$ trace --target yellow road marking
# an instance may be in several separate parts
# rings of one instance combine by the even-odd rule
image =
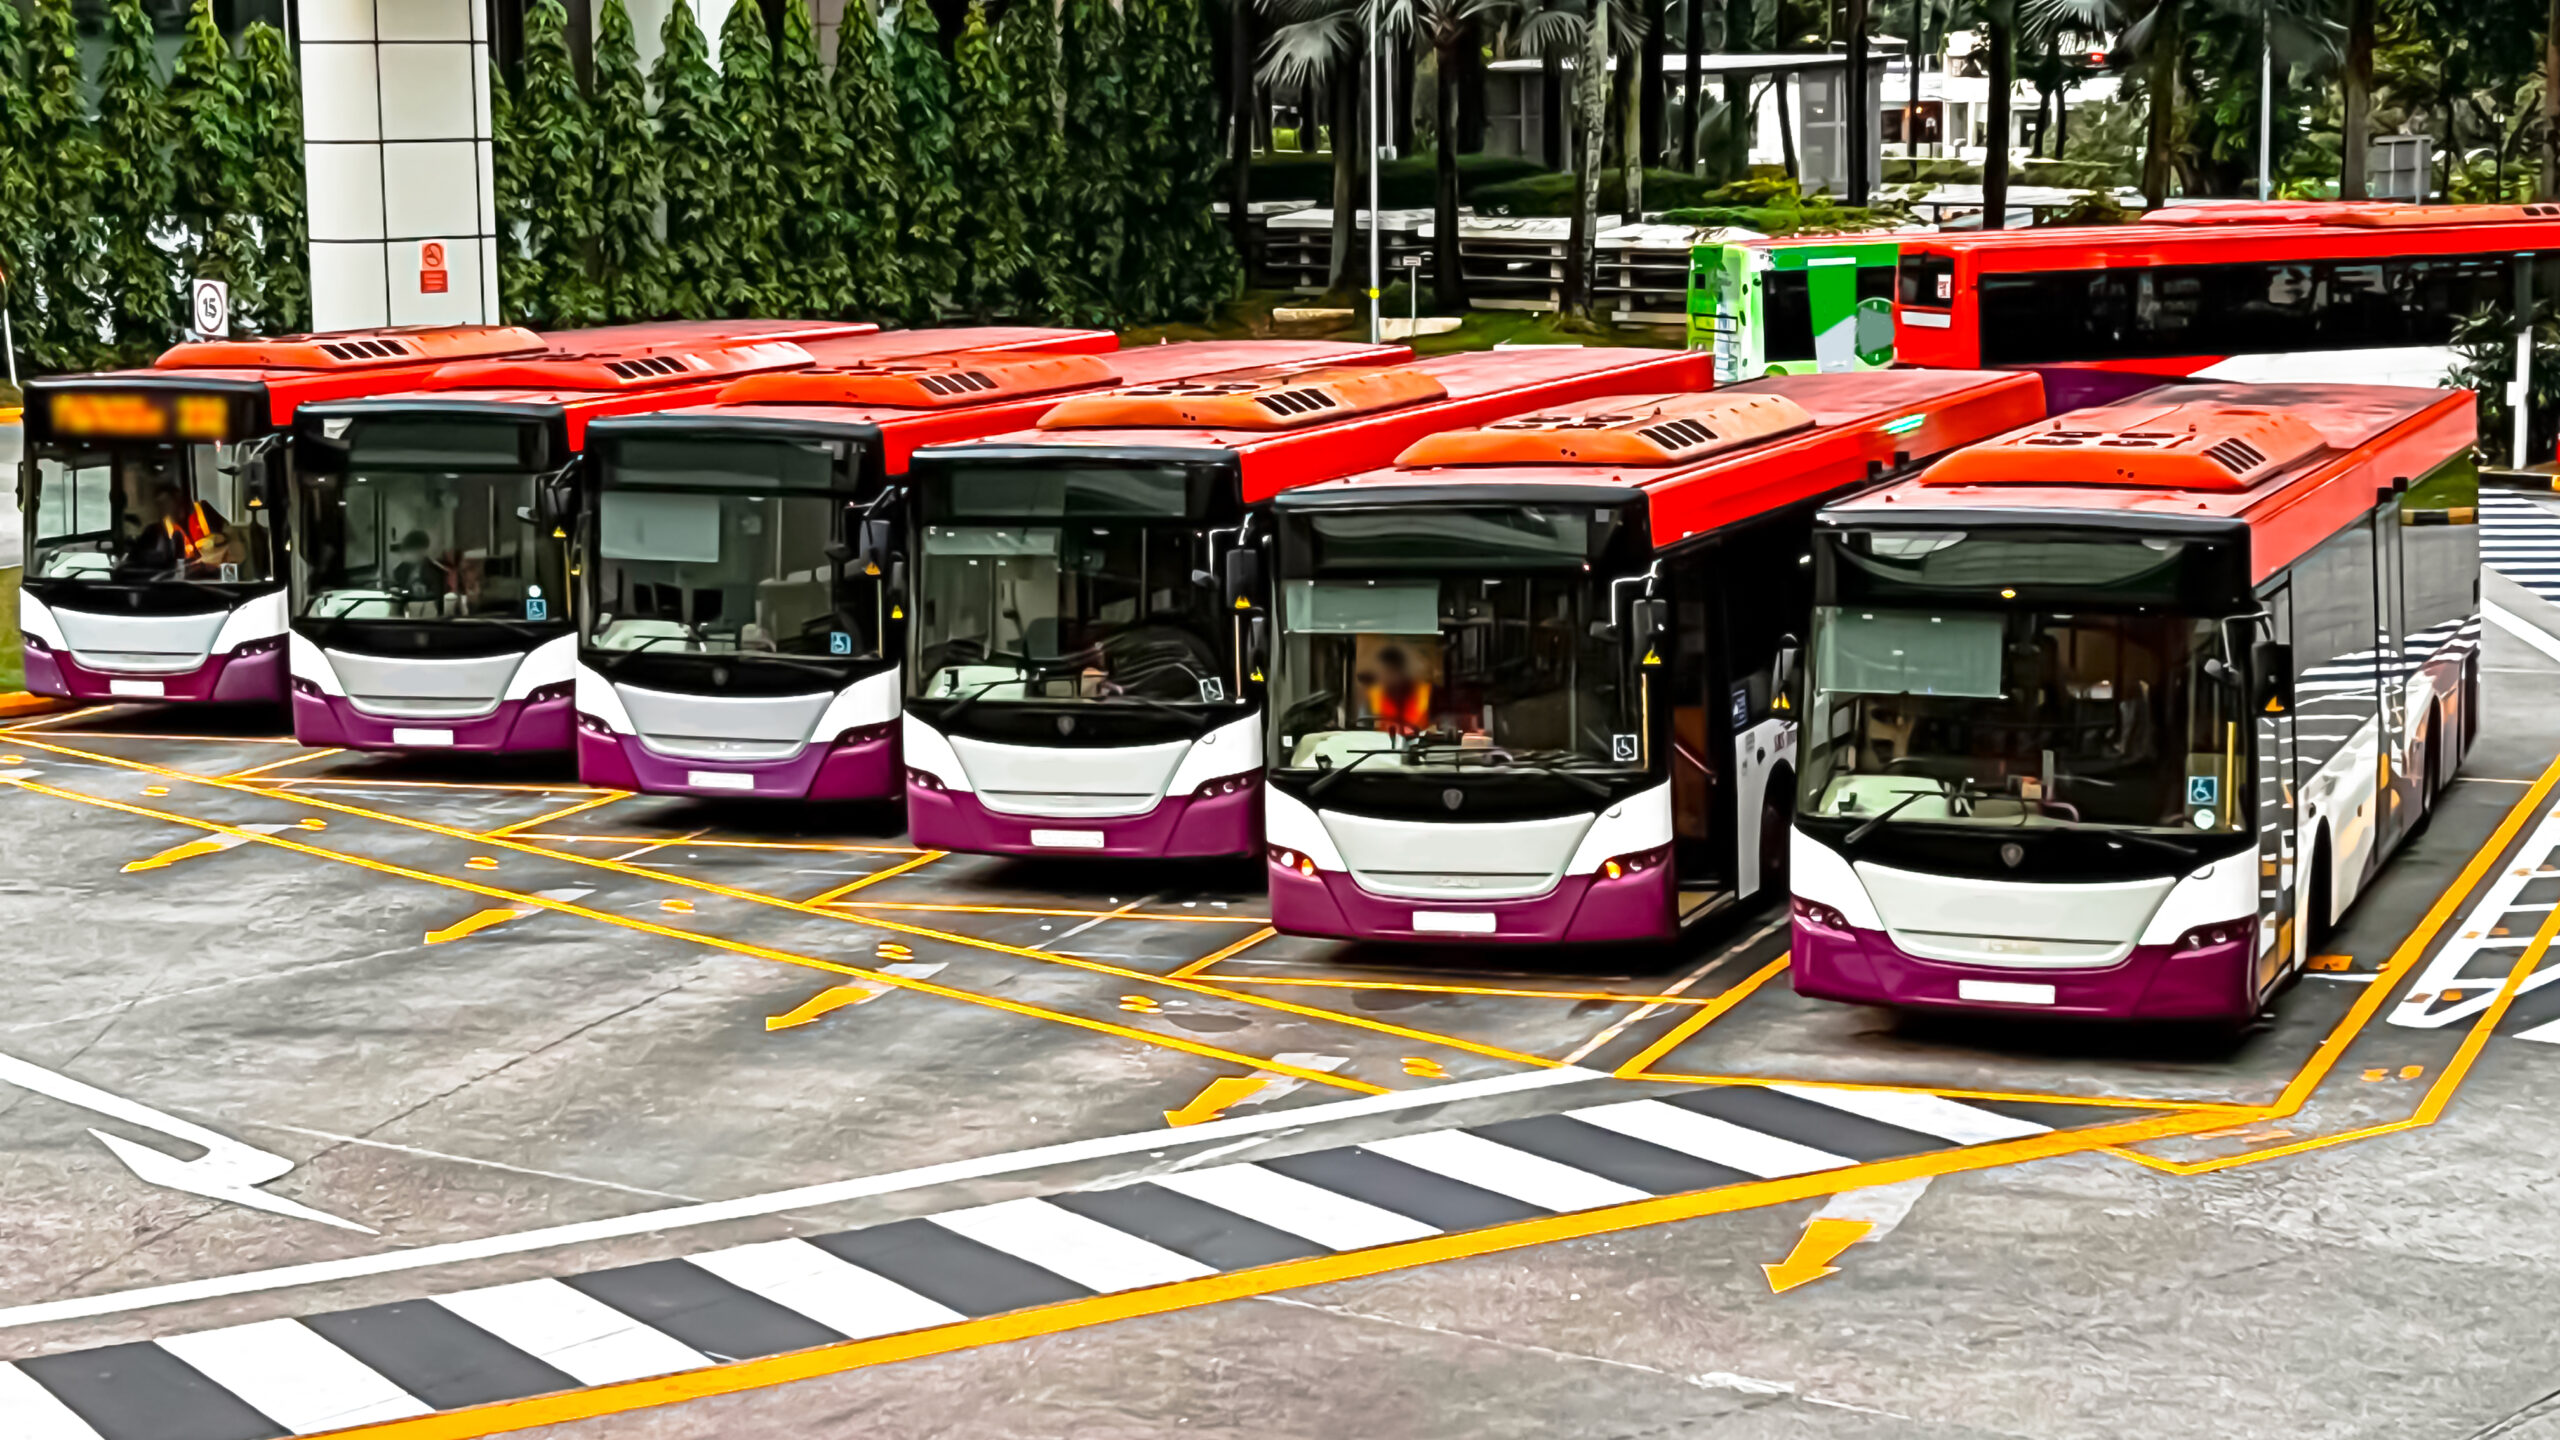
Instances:
[[[196,840],[182,843],[146,858],[129,862],[120,868],[125,874],[162,868],[190,858],[217,853],[232,847],[232,842],[217,840]]]
[[[29,731],[41,726],[48,726],[107,713],[116,708],[111,705],[103,705],[44,715],[0,728],[9,734]],[[67,732],[49,731],[46,733],[61,734]]]
[[[1714,1003],[1712,998],[1667,993],[1623,992],[1461,985],[1391,980],[1363,980],[1321,977],[1279,976],[1248,976],[1224,974],[1213,977],[1219,984],[1423,993],[1496,998],[1524,998],[1687,1008]],[[1171,973],[1178,978],[1197,972],[1189,966]]]
[[[1779,1263],[1761,1265],[1772,1293],[1782,1293],[1837,1272],[1838,1267],[1830,1263],[1875,1228],[1872,1221],[1818,1216],[1809,1220],[1788,1257]]]
[[[817,843],[688,838],[684,843],[704,848],[759,849],[839,853],[873,853],[906,855],[920,853],[915,847]],[[516,832],[517,839],[572,843],[589,843],[631,845],[659,845],[673,843],[662,838],[618,835],[566,834]]]
[[[1384,1087],[1172,1036],[1161,1035],[996,996],[962,990],[917,978],[837,963],[711,933],[683,930],[536,894],[518,892],[310,845],[286,837],[238,829],[223,823],[79,793],[19,777],[5,782],[30,791],[73,802],[245,838],[294,852],[420,882],[473,893],[515,905],[555,911],[622,928],[907,989],[1229,1063],[1368,1094],[1389,1093]]]
[[[842,1343],[683,1373],[359,1427],[339,1433],[368,1440],[460,1440],[778,1386],[795,1381],[1251,1297],[1805,1199],[1854,1188],[1989,1168],[2185,1133],[2219,1123],[2215,1117],[2158,1115],[2081,1132],[2062,1131],[1830,1171],[1660,1198],[1203,1277],[897,1335]]]
[[[841,901],[813,899],[810,903],[827,903],[858,911],[885,910],[913,912],[1032,916],[1046,918],[1115,919],[1143,922],[1162,921],[1205,924],[1265,924],[1267,917],[1222,913],[1194,914],[1121,910],[1105,911],[1088,909],[939,902],[897,902],[870,900]]]
[[[1401,1064],[1404,1073],[1418,1078],[1433,1079],[1447,1079],[1448,1075],[1444,1067],[1437,1062],[1426,1057],[1402,1057]]]
[[[863,1003],[885,992],[875,987],[839,985],[823,991],[784,1014],[767,1017],[764,1028],[770,1032],[806,1025],[838,1009]]]
[[[543,784],[531,783],[459,782],[348,777],[287,777],[262,779],[258,786],[249,788],[288,788],[421,789],[460,792],[490,792],[556,794],[619,794],[624,793],[572,783]],[[221,783],[229,777],[204,776],[182,771],[174,773],[208,783]],[[146,767],[147,762],[128,761],[120,757],[93,755],[88,758]],[[146,738],[180,738],[184,737],[141,737]]]
[[[1206,970],[1274,936],[1277,930],[1267,926],[1256,932],[1171,972],[1171,978],[1187,978]]]
[[[46,735],[67,738],[90,738],[106,740],[144,740],[186,743],[299,745],[292,737],[231,736],[136,732],[97,732],[46,730]],[[181,772],[172,772],[196,779],[216,778]],[[98,712],[74,712],[70,715],[52,718],[65,719],[76,718],[81,714]],[[11,727],[12,733],[22,733],[29,727]]]
[[[518,907],[485,908],[451,925],[424,933],[424,943],[431,945],[447,943],[527,915],[533,912]]]
[[[1750,996],[1769,980],[1788,967],[1790,955],[1782,953],[1753,974],[1708,1001],[1651,1045],[1620,1067],[1615,1073],[1621,1080],[1644,1076],[1652,1064],[1671,1053],[1689,1038]]]
[[[260,776],[281,768],[324,758],[345,752],[341,746],[311,750],[301,755],[287,757],[242,770],[229,773],[221,778],[228,780],[241,780]]]
[[[1213,1079],[1201,1093],[1180,1109],[1163,1112],[1168,1126],[1183,1127],[1217,1119],[1224,1110],[1260,1092],[1268,1082],[1254,1077],[1222,1076]]]
[[[945,857],[947,851],[925,850],[908,859],[824,892],[804,903],[812,906],[823,905],[870,885],[911,871]]]
[[[487,836],[494,838],[513,835],[520,831],[595,809],[628,798],[630,792],[609,790],[532,818],[485,832]]]

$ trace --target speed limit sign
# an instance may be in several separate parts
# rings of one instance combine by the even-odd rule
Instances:
[[[229,327],[229,299],[227,282],[216,279],[196,279],[191,283],[190,300],[190,325],[200,336],[213,337],[226,335]]]

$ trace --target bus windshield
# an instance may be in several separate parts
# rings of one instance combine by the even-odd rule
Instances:
[[[536,476],[530,467],[500,457],[467,426],[433,426],[407,425],[373,445],[364,427],[337,483],[303,486],[296,613],[308,619],[334,621],[457,619],[567,622],[565,547],[536,520]],[[439,446],[435,431],[454,430],[458,444]]]
[[[587,643],[604,650],[729,654],[853,655],[858,651],[856,622],[832,578],[835,568],[827,553],[840,503],[825,494],[763,495],[606,489],[598,504],[593,625]]]
[[[1642,753],[1620,645],[1593,628],[1609,609],[1607,583],[1584,569],[1512,572],[1469,568],[1422,578],[1291,578],[1282,585],[1282,641],[1273,678],[1278,744],[1273,763],[1284,771],[1313,772],[1362,765],[1366,774],[1522,765],[1576,769],[1637,769]]]
[[[1842,819],[2034,828],[2088,825],[2215,834],[2239,833],[2250,823],[2245,698],[2234,678],[2244,672],[2233,633],[2222,621],[2174,612],[2037,608],[1982,609],[1860,604],[1816,608],[1800,810],[1806,815]]]
[[[943,523],[924,526],[916,590],[917,695],[982,704],[1128,700],[1180,705],[1222,703],[1236,698],[1230,671],[1232,621],[1221,613],[1219,590],[1196,582],[1194,570],[1206,542],[1199,526],[1184,519],[1092,515],[1041,523]]]
[[[34,492],[28,498],[27,576],[40,581],[129,583],[160,581],[264,582],[273,578],[267,511],[249,506],[251,463],[247,444],[46,444],[34,448]]]

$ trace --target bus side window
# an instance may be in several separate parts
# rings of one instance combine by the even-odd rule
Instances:
[[[1815,336],[1809,271],[1771,271],[1762,277],[1762,308],[1764,323],[1764,361],[1769,364],[1809,361],[1815,357]]]

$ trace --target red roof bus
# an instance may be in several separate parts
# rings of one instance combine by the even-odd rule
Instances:
[[[454,360],[538,352],[543,338],[512,326],[398,328],[179,345],[145,369],[32,379],[27,383],[20,497],[25,559],[19,616],[28,689],[40,694],[95,700],[284,702],[286,616],[282,525],[269,518],[281,504],[290,454],[280,443],[304,403],[404,389]]]
[[[827,800],[895,798],[901,787],[896,730],[902,692],[904,551],[900,484],[918,445],[962,441],[1031,424],[1065,393],[1185,380],[1274,363],[1374,364],[1411,359],[1405,345],[1234,341],[1163,344],[1106,354],[980,350],[753,375],[727,386],[714,403],[600,420],[590,429],[581,518],[584,554],[576,699],[580,774],[587,782],[647,793]]]
[[[2520,283],[2519,262],[2540,256],[2545,280],[2560,269],[2560,206],[2392,206],[2320,202],[2274,208],[2274,219],[2240,206],[2176,207],[2132,225],[1930,235],[1904,241],[1898,279],[1895,346],[1901,363],[1931,367],[2095,366],[2132,370],[2144,376],[2438,385],[2455,363],[2449,344],[2457,321],[2484,308],[2512,310]],[[2054,391],[2059,406],[2115,397],[2146,382],[2083,376],[2084,388]]]
[[[1152,857],[1248,855],[1261,849],[1262,671],[1250,640],[1267,599],[1262,563],[1267,504],[1278,493],[1383,464],[1420,436],[1606,392],[1707,387],[1711,360],[1705,353],[1555,346],[1440,356],[1395,366],[1311,369],[1298,364],[1070,399],[1051,411],[1036,430],[917,452],[911,485],[917,539],[903,740],[909,832],[918,846],[996,854]]]
[[[2050,420],[1951,456],[1916,479],[1826,510],[1814,536],[1816,600],[1792,873],[1795,988],[1810,996],[1901,1007],[2244,1024],[2306,959],[2398,842],[2424,823],[2478,728],[2474,409],[2469,393],[2357,385],[2177,385]]]
[[[787,321],[731,321],[624,328],[608,346],[574,335],[541,356],[450,366],[412,392],[304,408],[298,424],[289,664],[296,732],[306,743],[364,749],[549,750],[571,747],[575,658],[570,533],[586,424],[598,418],[702,402],[745,375],[969,345],[972,332],[874,333],[869,326]],[[1106,348],[1117,342],[1101,331],[1047,332],[1070,349]],[[1019,346],[1026,332],[1008,329],[978,338]]]
[[[2011,373],[1883,371],[1765,377],[1706,394],[1625,389],[1419,440],[1391,468],[1286,493],[1275,504],[1279,608],[1265,838],[1274,925],[1285,933],[1376,941],[1615,944],[1668,941],[1689,924],[1782,886],[1797,725],[1781,684],[1809,606],[1808,538],[1819,504],[2044,413],[2037,377]]]

